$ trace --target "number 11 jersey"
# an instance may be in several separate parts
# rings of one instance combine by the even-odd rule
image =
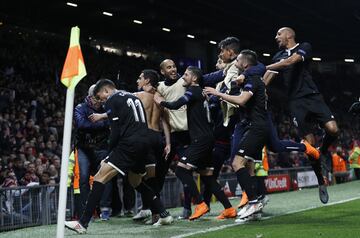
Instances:
[[[137,97],[130,93],[123,91],[119,91],[109,97],[105,104],[105,109],[108,115],[110,126],[111,131],[109,144],[111,149],[115,147],[121,141],[125,141],[134,139],[135,137],[139,138],[146,137],[148,130],[146,118],[142,103]]]

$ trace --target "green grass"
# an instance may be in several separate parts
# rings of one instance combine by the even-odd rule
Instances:
[[[223,208],[217,203],[212,204],[211,209],[211,213],[198,220],[193,222],[176,220],[173,225],[157,228],[133,222],[130,218],[113,218],[107,222],[103,222],[97,221],[90,224],[87,234],[79,236],[82,238],[91,238],[98,237],[105,238],[134,237],[138,238],[149,237],[154,237],[158,238],[178,236],[182,237],[197,234],[192,237],[248,237],[257,238],[280,237],[334,237],[338,238],[349,237],[353,238],[360,237],[360,200],[356,200],[338,205],[325,206],[319,201],[317,188],[312,188],[294,192],[271,194],[269,204],[263,209],[266,216],[271,218],[263,221],[234,226],[234,220],[218,221],[215,218]],[[360,180],[348,183],[329,187],[328,189],[330,196],[329,204],[334,203],[343,202],[348,199],[360,199]],[[45,238],[56,236],[56,225],[35,227],[0,233],[0,238]],[[181,208],[170,209],[171,214],[176,217],[180,214]],[[71,231],[65,230],[65,237],[80,237]],[[219,229],[226,228],[212,233],[210,229]],[[238,200],[232,200],[233,205],[237,204]],[[303,212],[293,213],[300,210],[309,210]],[[294,213],[289,215],[283,214]]]
[[[255,222],[251,222],[248,224],[227,228],[219,231],[211,232],[201,235],[191,236],[194,237],[224,237],[229,238],[233,237],[242,238],[277,238],[281,237],[292,238],[314,237],[339,238],[353,238],[360,237],[360,228],[359,224],[360,220],[360,200],[356,200],[337,205],[323,207],[303,212],[300,212],[289,215],[285,215],[262,221]]]

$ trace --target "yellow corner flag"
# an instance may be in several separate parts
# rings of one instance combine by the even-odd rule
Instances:
[[[82,78],[86,76],[86,70],[81,50],[79,41],[80,35],[80,29],[76,26],[77,27],[72,27],[71,31],[70,44],[67,54],[61,77],[61,81],[64,85],[70,89],[74,89],[78,83]]]

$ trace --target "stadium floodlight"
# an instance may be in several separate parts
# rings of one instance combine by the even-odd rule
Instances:
[[[312,60],[315,61],[321,61],[322,59],[318,57],[313,57]]]
[[[113,16],[113,14],[109,12],[104,11],[103,14],[104,15],[109,16]]]
[[[143,22],[139,20],[133,20],[134,23],[139,24],[143,24]]]
[[[172,31],[168,28],[163,27],[162,30],[168,32]]]
[[[210,40],[209,43],[215,45],[217,44],[217,42],[212,40]]]
[[[78,5],[75,3],[69,2],[65,3],[69,6],[73,7],[77,7]]]
[[[353,63],[354,61],[354,59],[348,58],[347,58],[343,60],[345,61],[343,62]]]
[[[263,53],[262,55],[266,57],[270,57],[270,54],[268,53]]]
[[[187,33],[187,37],[190,38],[194,39],[196,37],[194,35],[188,34]]]

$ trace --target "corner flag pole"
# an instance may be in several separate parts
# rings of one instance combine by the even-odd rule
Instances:
[[[63,139],[62,151],[61,168],[60,178],[59,199],[58,209],[57,226],[57,238],[64,238],[64,226],[66,211],[67,189],[67,174],[69,158],[70,154],[71,142],[72,124],[74,101],[75,88],[77,84],[86,74],[86,70],[79,43],[80,31],[79,27],[72,27],[71,31],[70,44],[67,54],[61,77],[61,81],[67,88],[66,98],[65,115]]]
[[[59,199],[58,207],[57,230],[57,238],[64,238],[64,226],[66,211],[67,189],[67,177],[68,163],[70,152],[71,141],[72,125],[73,110],[74,96],[74,90],[71,89],[67,89],[66,99],[65,118],[63,140],[61,168],[60,180]]]

